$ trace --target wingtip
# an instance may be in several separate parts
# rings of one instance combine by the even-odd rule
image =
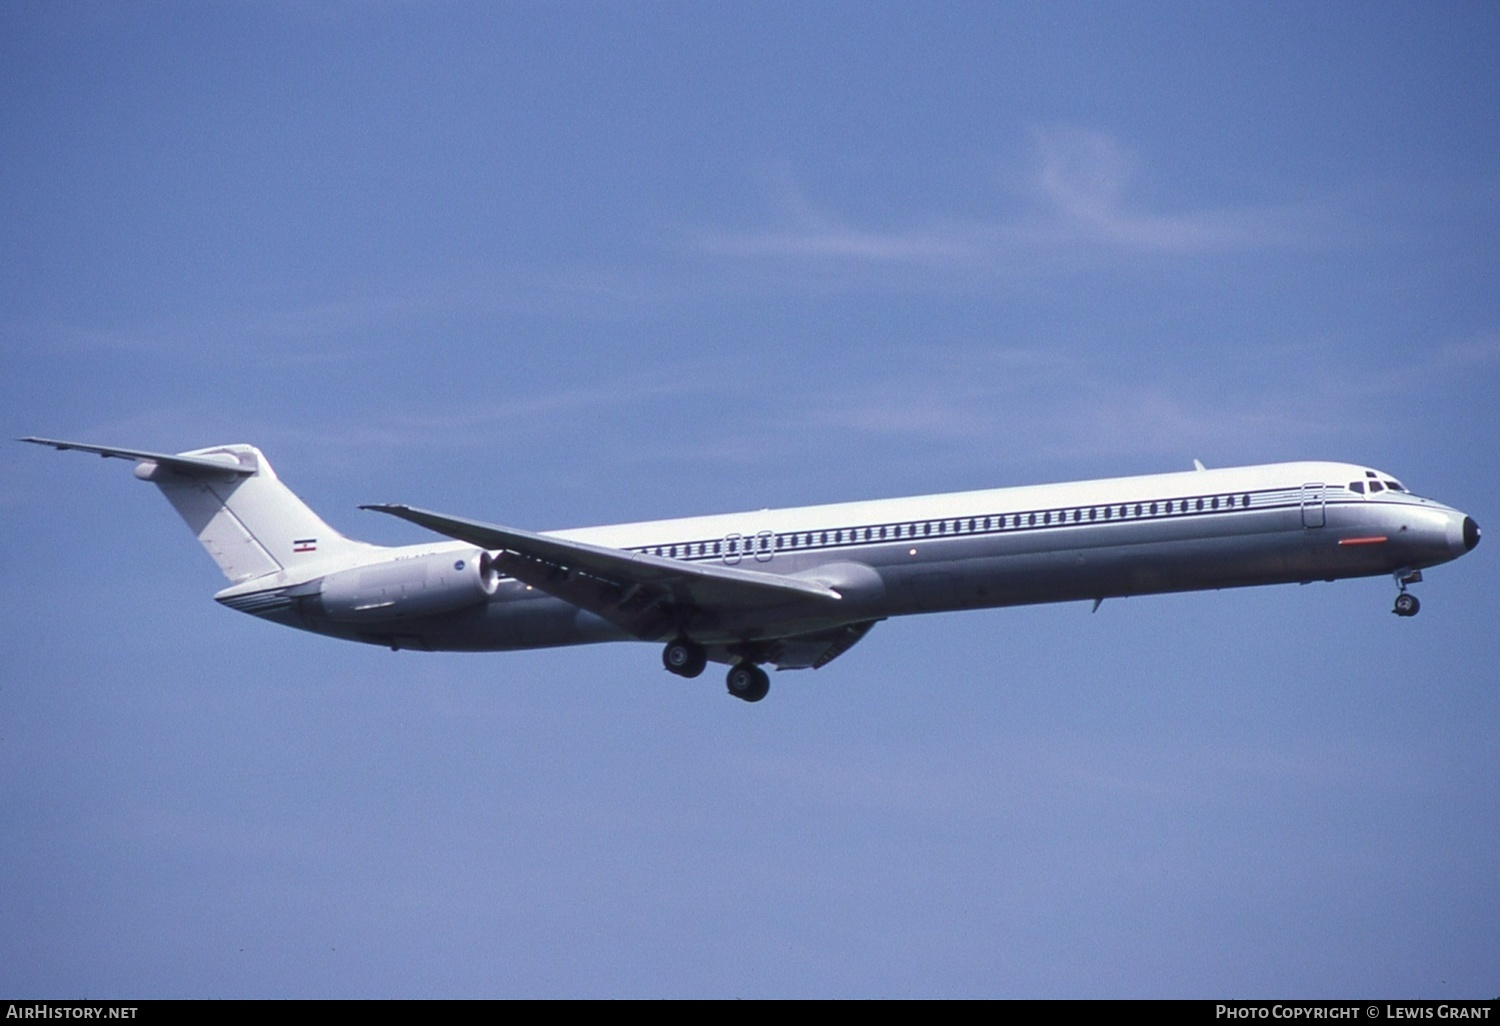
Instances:
[[[66,441],[36,436],[24,436],[17,439],[18,441],[51,447],[61,452],[79,449],[77,444]]]

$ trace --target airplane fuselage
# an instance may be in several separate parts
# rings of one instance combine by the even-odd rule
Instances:
[[[732,645],[823,631],[844,624],[909,614],[1379,575],[1418,570],[1454,559],[1478,540],[1472,520],[1456,510],[1406,492],[1390,476],[1347,463],[1291,463],[751,512],[551,532],[554,537],[682,561],[744,567],[761,573],[827,580],[844,598],[837,606],[804,600],[745,613],[701,611],[661,633],[683,632],[705,645]],[[324,617],[310,604],[288,606],[270,618],[320,632],[379,644],[439,650],[505,650],[630,639],[638,636],[535,587],[507,577],[483,605],[404,621],[341,622]],[[450,543],[410,547],[411,554],[473,552],[473,545]],[[1380,482],[1380,493],[1356,493],[1350,485]],[[220,600],[239,607],[241,589],[228,589]]]

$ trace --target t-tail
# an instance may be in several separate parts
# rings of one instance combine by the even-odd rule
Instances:
[[[256,447],[245,444],[222,445],[176,454],[171,454],[29,437],[22,441],[136,461],[135,476],[157,485],[188,525],[227,578],[235,584],[282,571],[290,573],[331,561],[353,561],[378,547],[346,538],[327,524],[279,480],[268,461]]]

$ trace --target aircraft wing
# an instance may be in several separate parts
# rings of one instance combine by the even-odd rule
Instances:
[[[799,602],[836,602],[842,598],[836,590],[815,582],[719,565],[705,565],[606,547],[446,515],[397,504],[372,504],[360,508],[386,513],[493,552],[494,566],[503,573],[600,616],[641,637],[658,637],[673,630],[671,610],[735,611],[784,606]]]
[[[255,467],[246,467],[227,454],[215,456],[195,456],[161,453],[57,440],[27,436],[20,441],[50,446],[60,451],[74,450],[93,453],[105,458],[119,458],[142,462],[152,462],[188,476],[210,476],[226,474],[248,476],[256,473]]]

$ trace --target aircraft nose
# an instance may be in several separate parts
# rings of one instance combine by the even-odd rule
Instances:
[[[1465,551],[1472,551],[1480,541],[1481,531],[1475,520],[1472,517],[1465,515],[1462,526]]]

